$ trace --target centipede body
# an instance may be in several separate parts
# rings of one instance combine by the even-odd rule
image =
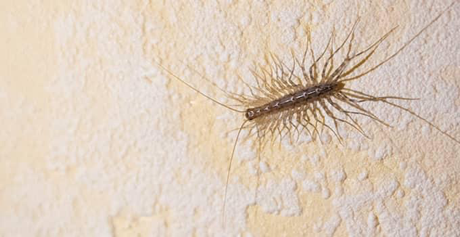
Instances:
[[[253,120],[261,116],[272,113],[279,113],[279,111],[292,110],[299,106],[318,100],[323,97],[328,97],[334,91],[338,91],[342,88],[344,84],[338,83],[326,83],[315,86],[306,88],[291,94],[286,95],[267,104],[259,107],[247,109],[245,116],[247,120]]]
[[[328,43],[317,58],[311,46],[311,42],[307,42],[307,47],[301,57],[292,56],[292,62],[289,66],[275,55],[270,54],[269,68],[255,68],[252,72],[256,82],[256,86],[248,86],[251,92],[249,95],[240,95],[228,93],[228,97],[240,103],[242,109],[231,107],[211,98],[182,80],[166,69],[171,75],[202,95],[227,108],[243,114],[245,119],[239,130],[229,162],[229,169],[227,175],[227,188],[234,153],[241,130],[248,129],[248,136],[255,135],[263,148],[264,139],[276,137],[281,139],[286,135],[299,134],[305,131],[313,137],[319,134],[319,127],[328,129],[336,136],[338,140],[342,140],[338,128],[340,124],[348,125],[367,137],[356,117],[363,116],[384,125],[389,125],[361,105],[368,102],[383,103],[408,112],[422,120],[455,142],[460,144],[458,140],[417,114],[393,102],[395,101],[412,99],[393,95],[385,96],[374,96],[347,87],[346,83],[360,78],[372,72],[397,55],[450,8],[456,3],[454,2],[395,52],[376,65],[368,67],[365,71],[354,74],[357,69],[362,69],[380,46],[395,29],[389,31],[372,44],[360,51],[354,48],[354,25],[345,39],[339,43],[339,47],[334,48],[335,34],[331,34]],[[338,66],[336,56],[339,51],[345,51],[346,57],[340,60]],[[331,120],[332,124],[326,123],[326,117]],[[307,57],[312,57],[309,61]]]

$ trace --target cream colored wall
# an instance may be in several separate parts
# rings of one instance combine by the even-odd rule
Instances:
[[[299,53],[304,45],[306,26],[312,29],[315,50],[323,46],[334,24],[338,37],[343,37],[359,13],[361,19],[357,32],[357,46],[368,45],[394,26],[400,26],[371,61],[375,64],[396,50],[452,1],[395,0],[391,1],[231,1],[96,1],[1,1],[0,6],[0,221],[0,236],[237,236],[455,236],[460,235],[460,145],[408,114],[382,104],[369,107],[394,127],[389,129],[361,118],[364,128],[373,138],[367,140],[354,131],[343,129],[347,144],[342,145],[327,133],[322,136],[324,145],[301,138],[302,142],[283,141],[281,146],[266,147],[261,154],[262,164],[257,163],[257,144],[254,138],[238,144],[229,184],[225,228],[222,227],[223,196],[229,158],[238,127],[243,120],[243,116],[217,106],[171,78],[152,61],[157,60],[185,80],[204,92],[227,103],[226,96],[190,69],[194,69],[222,87],[241,92],[244,88],[237,75],[251,81],[249,69],[262,61],[267,52],[277,53],[284,60],[290,59],[290,48]],[[388,94],[422,98],[417,101],[402,103],[460,139],[460,69],[459,64],[460,8],[458,4],[393,60],[366,78],[354,83],[350,87],[381,95]],[[259,164],[262,168],[259,188],[256,193],[256,171]]]

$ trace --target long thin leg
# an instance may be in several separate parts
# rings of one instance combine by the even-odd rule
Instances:
[[[381,62],[367,71],[362,73],[358,75],[341,81],[350,81],[355,80],[375,70],[392,59],[396,56],[408,46],[417,38],[427,29],[437,21],[438,21],[441,16],[446,12],[450,10],[458,1],[453,1],[451,4],[442,11],[428,24],[423,28],[408,41],[400,48],[397,51]]]
[[[333,101],[329,98],[327,100],[333,107],[334,108],[345,115],[348,119],[350,119],[353,123],[348,122],[348,121],[343,119],[337,118],[338,121],[345,123],[357,130],[359,132],[365,137],[369,139],[371,138],[364,132],[364,131],[360,125],[354,118],[350,116],[350,113],[345,110],[338,104]]]
[[[363,108],[352,100],[353,99],[348,98],[345,93],[342,92],[335,95],[335,99],[336,98],[344,102],[368,115],[373,119],[388,127],[392,127],[391,126],[380,119],[375,115],[371,112]]]
[[[442,134],[446,136],[455,142],[459,144],[460,144],[460,140],[459,140],[446,132],[442,130],[437,126],[428,120],[424,118],[412,111],[406,108],[386,100],[381,100],[381,101],[394,107],[398,108],[407,112],[416,117],[420,119],[426,123],[430,126],[435,129]]]

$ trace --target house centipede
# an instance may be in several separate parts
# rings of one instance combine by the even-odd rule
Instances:
[[[202,96],[227,109],[244,115],[245,120],[239,128],[232,148],[226,177],[223,209],[222,213],[225,221],[225,210],[227,198],[227,190],[234,156],[242,130],[248,130],[248,137],[256,136],[259,146],[259,154],[270,138],[272,142],[277,138],[281,140],[288,135],[308,133],[314,140],[324,128],[332,132],[339,142],[344,141],[337,128],[342,124],[350,127],[366,137],[368,136],[356,118],[361,115],[385,126],[390,126],[373,113],[362,106],[363,103],[382,103],[404,111],[421,120],[454,142],[460,145],[460,140],[447,133],[433,123],[407,108],[396,104],[395,101],[412,100],[418,99],[395,96],[375,96],[346,87],[347,82],[358,80],[376,70],[399,54],[455,5],[454,1],[393,53],[374,66],[354,76],[357,69],[365,65],[374,54],[382,43],[395,31],[396,27],[390,30],[373,43],[362,50],[355,53],[354,48],[355,30],[359,22],[359,16],[343,41],[334,49],[335,34],[333,30],[326,46],[316,58],[312,47],[310,34],[308,34],[307,43],[305,50],[300,58],[292,54],[292,66],[288,66],[274,54],[269,55],[271,63],[269,68],[256,68],[251,71],[257,85],[253,86],[241,79],[241,82],[250,90],[250,95],[243,95],[227,92],[211,82],[215,86],[225,93],[231,99],[237,102],[244,110],[223,103],[207,95],[176,75],[160,63],[154,60],[154,63],[172,77]],[[337,66],[334,61],[339,52],[346,53],[345,57]],[[332,124],[326,123],[326,117],[332,120]],[[311,63],[307,65],[310,56]]]

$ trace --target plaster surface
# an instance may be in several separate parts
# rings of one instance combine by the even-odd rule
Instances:
[[[283,140],[280,146],[267,147],[259,154],[256,140],[251,138],[238,144],[229,183],[224,227],[222,214],[224,190],[230,153],[243,116],[214,104],[167,75],[153,60],[157,61],[201,91],[225,103],[231,101],[211,83],[240,94],[246,90],[237,75],[251,82],[250,68],[256,66],[270,52],[277,54],[282,60],[289,61],[292,51],[301,53],[305,46],[306,28],[311,30],[315,52],[322,50],[334,26],[338,37],[343,39],[358,15],[361,19],[356,32],[356,47],[364,48],[395,26],[399,26],[369,62],[374,65],[393,53],[453,1],[411,0],[362,1],[328,0],[303,1],[287,0],[255,1],[218,0],[214,1],[116,1],[110,0],[48,1],[44,0],[4,1],[0,3],[0,159],[0,236],[460,236],[460,145],[406,112],[379,103],[367,107],[393,127],[389,128],[365,119],[359,120],[371,139],[367,139],[354,130],[341,128],[345,141],[343,145],[328,131],[321,135],[322,144],[302,134],[299,142]],[[421,99],[401,103],[460,140],[460,5],[457,4],[396,57],[368,76],[351,84],[353,88],[377,95],[388,94]]]

